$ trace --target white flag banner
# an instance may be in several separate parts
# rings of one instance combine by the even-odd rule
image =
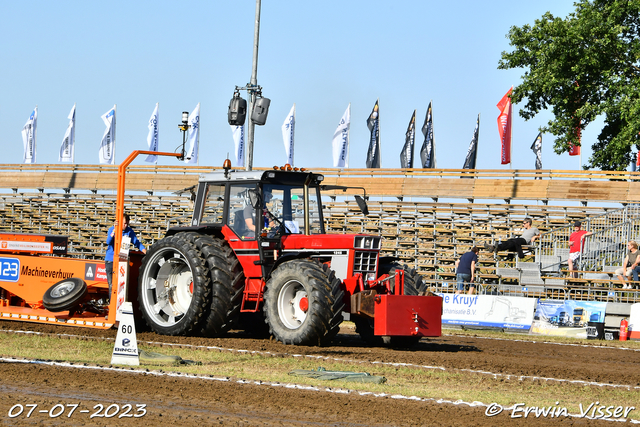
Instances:
[[[159,103],[156,103],[155,108],[149,120],[148,127],[149,131],[147,139],[148,147],[148,151],[159,151],[159,144],[158,140],[159,130]],[[148,155],[145,161],[150,163],[157,162],[158,156],[156,155]]]
[[[334,134],[332,143],[333,149],[333,167],[348,168],[349,139],[350,123],[350,104],[342,117],[338,126]]]
[[[101,117],[106,126],[106,128],[101,143],[99,151],[99,160],[101,164],[115,164],[115,142],[116,120],[116,107],[114,104],[114,107],[104,114]]]
[[[244,167],[245,138],[244,133],[244,125],[237,126],[231,125],[231,129],[233,137],[235,148],[235,161],[234,166],[239,167]]]
[[[36,163],[36,139],[37,117],[37,106],[36,106],[23,128],[22,131],[22,136],[24,148],[23,163]]]
[[[292,166],[294,165],[294,143],[295,121],[295,103],[291,109],[282,126],[282,132],[285,148],[287,159],[286,163]]]
[[[75,117],[76,105],[74,104],[71,111],[68,116],[69,122],[68,126],[65,133],[60,149],[59,157],[59,161],[62,162],[74,163],[74,153],[75,131]]]
[[[194,164],[198,162],[199,144],[199,127],[200,103],[198,103],[194,110],[190,115],[188,121],[189,126],[188,136],[189,148],[185,157],[184,162],[190,164]]]

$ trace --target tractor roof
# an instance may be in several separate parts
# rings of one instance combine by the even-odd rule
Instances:
[[[231,170],[227,173],[223,172],[214,172],[200,175],[199,182],[216,182],[239,181],[260,181],[265,183],[287,185],[303,185],[308,179],[310,184],[322,182],[324,178],[322,175],[304,171],[297,171],[275,170],[263,171],[241,171]]]

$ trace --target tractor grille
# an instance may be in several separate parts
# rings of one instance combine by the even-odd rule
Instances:
[[[365,277],[367,277],[367,273],[375,273],[377,268],[377,263],[378,251],[356,251],[354,258],[354,273],[361,273]]]

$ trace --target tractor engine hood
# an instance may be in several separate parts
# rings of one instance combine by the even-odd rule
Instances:
[[[381,239],[379,236],[375,236],[360,234],[329,234],[307,235],[292,234],[288,235],[283,238],[283,250],[293,250],[334,249],[379,250],[380,250]]]

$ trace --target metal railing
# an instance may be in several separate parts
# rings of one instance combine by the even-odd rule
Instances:
[[[626,243],[630,240],[637,240],[640,236],[640,205],[634,204],[620,209],[609,211],[600,215],[589,217],[582,220],[582,229],[594,233],[586,238],[581,257],[581,269],[594,271],[600,270],[607,265],[620,265],[626,253]],[[544,259],[549,260],[548,265],[565,265],[569,256],[569,238],[574,229],[573,225],[566,225],[541,234],[536,247],[536,261],[544,263]]]

